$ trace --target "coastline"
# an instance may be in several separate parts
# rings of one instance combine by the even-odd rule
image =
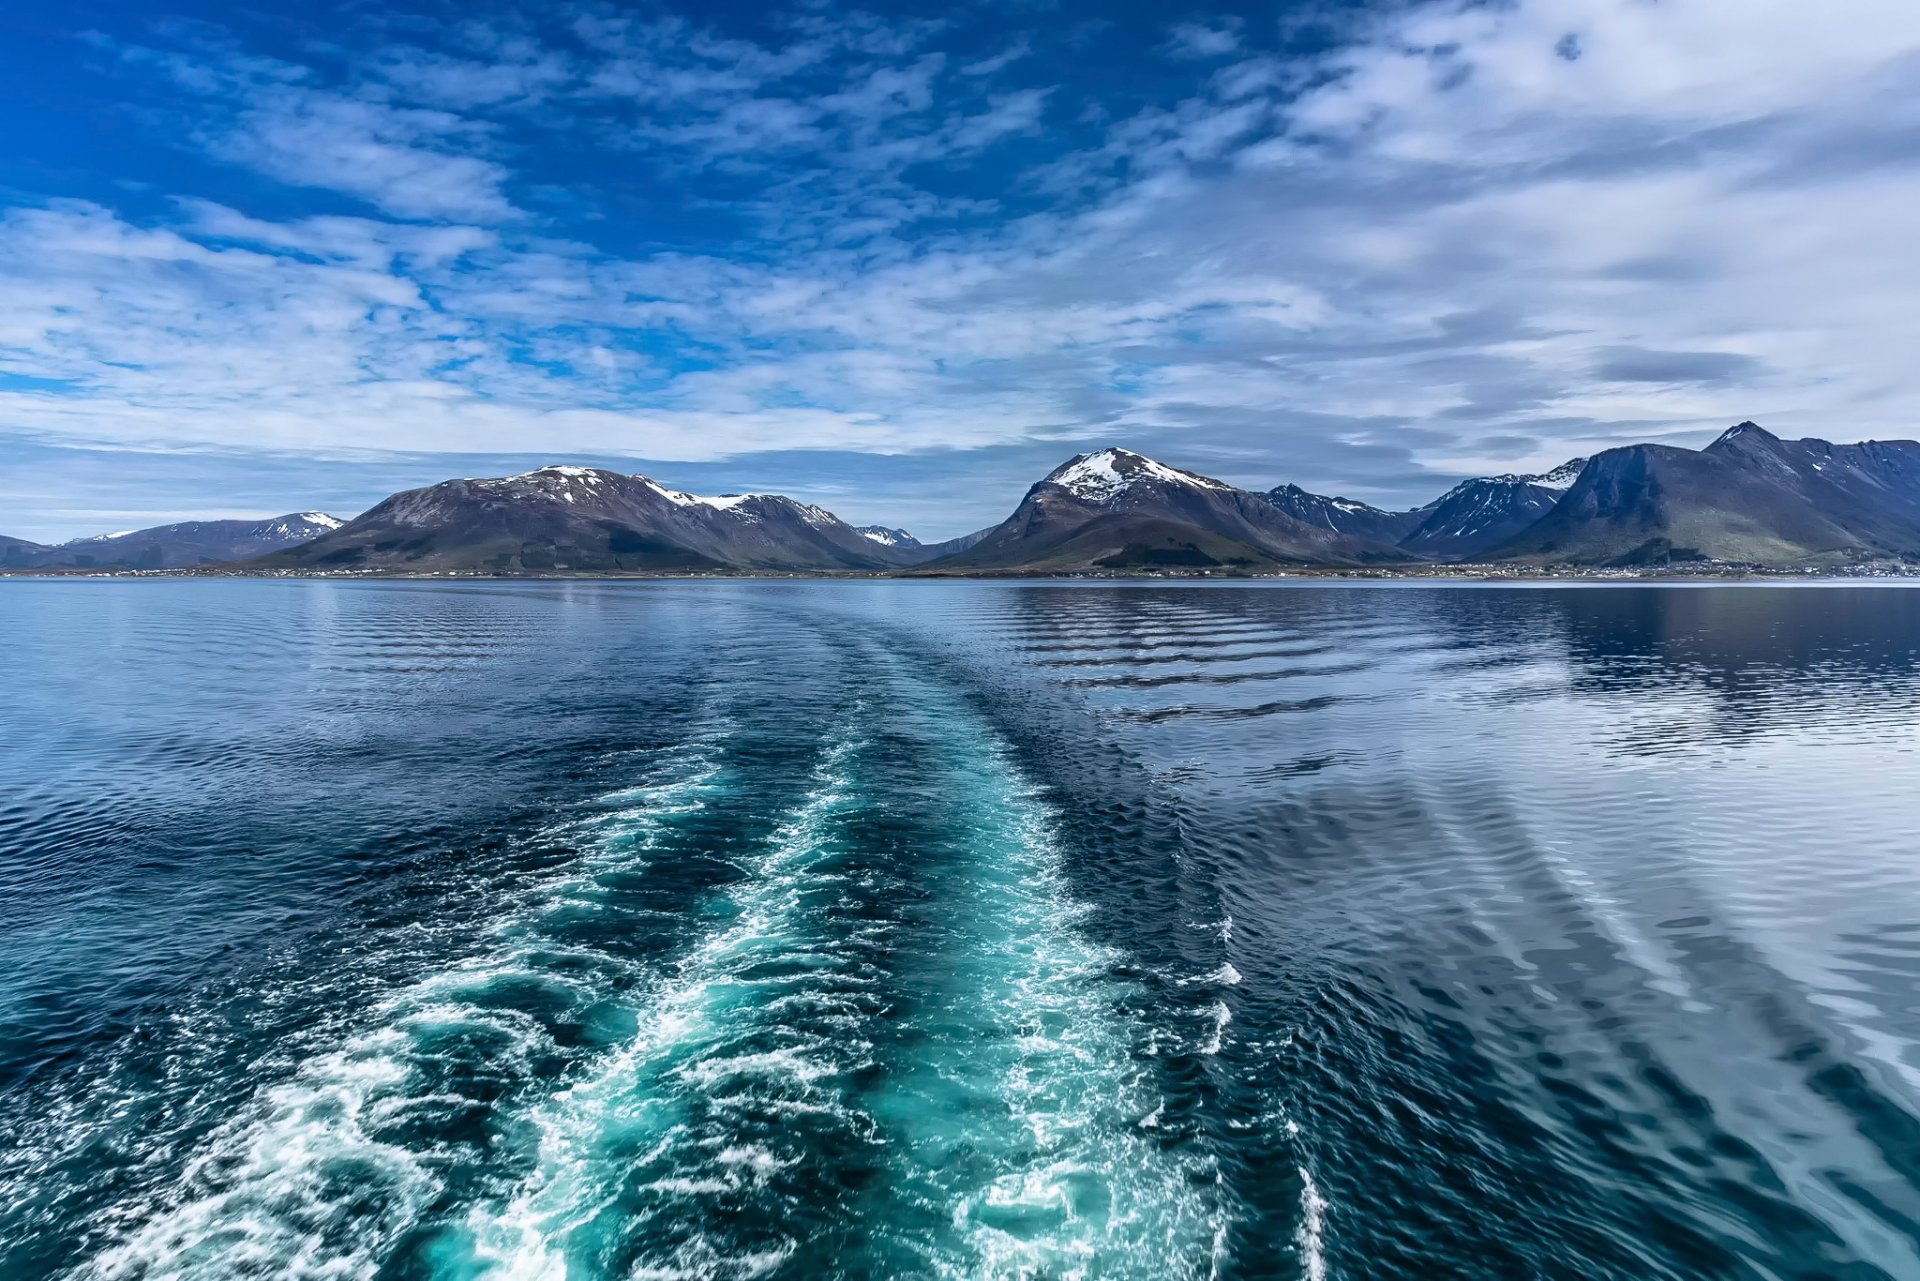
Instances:
[[[158,570],[108,569],[0,570],[0,580],[194,579],[466,581],[840,581],[1254,583],[1300,582],[1605,583],[1799,583],[1830,581],[1920,581],[1920,563],[1874,562],[1857,565],[1793,569],[1709,564],[1632,567],[1478,565],[1351,567],[1308,567],[1263,573],[1196,570],[1100,571],[1047,570],[967,572],[904,569],[888,571],[784,571],[668,572],[546,571],[526,572],[351,570],[251,570],[208,566]]]

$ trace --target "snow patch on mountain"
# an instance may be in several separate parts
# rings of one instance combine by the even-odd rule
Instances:
[[[1138,483],[1168,483],[1218,491],[1229,491],[1232,487],[1196,474],[1179,470],[1124,449],[1108,448],[1090,454],[1077,456],[1048,477],[1047,481],[1066,489],[1086,501],[1108,503]]]
[[[1588,460],[1584,458],[1575,458],[1545,473],[1532,475],[1511,473],[1479,478],[1465,482],[1449,493],[1456,493],[1469,487],[1481,484],[1510,485],[1523,485],[1564,492],[1574,484]]]
[[[1528,478],[1527,482],[1537,487],[1561,491],[1569,490],[1577,480],[1585,466],[1587,460],[1583,458],[1575,458],[1546,473]]]

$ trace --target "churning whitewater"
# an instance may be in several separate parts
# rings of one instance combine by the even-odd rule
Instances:
[[[1216,1054],[1228,1024],[1224,1003],[1167,1028],[1119,953],[1093,940],[1062,870],[1055,816],[986,718],[953,689],[876,649],[804,745],[755,723],[756,710],[713,699],[687,740],[632,759],[648,776],[526,844],[566,852],[504,901],[467,954],[419,973],[212,1130],[156,1207],[113,1206],[114,1236],[71,1274],[94,1281],[408,1277],[513,1281],[762,1276],[1156,1278],[1212,1275],[1230,1227],[1219,1171],[1195,1127],[1169,1123],[1161,1076],[1170,1045]]]

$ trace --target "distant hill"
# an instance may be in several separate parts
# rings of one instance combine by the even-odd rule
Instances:
[[[1108,449],[1072,458],[1033,487],[1012,514],[969,547],[928,562],[925,571],[947,573],[1222,569],[1244,571],[1305,564],[1357,565],[1401,559],[1392,546],[1305,523],[1263,497],[1204,476],[1171,467],[1124,449]]]
[[[551,466],[504,478],[452,480],[394,495],[351,522],[304,546],[250,562],[247,568],[499,573],[598,572],[877,571],[910,564],[915,555],[852,527],[824,509],[771,493],[704,497],[670,489],[648,478],[594,468]]]
[[[1865,556],[1920,555],[1920,443],[1901,441],[1838,446],[1821,440],[1784,441],[1750,422],[1742,422],[1701,452],[1645,443],[1596,454],[1558,505],[1535,523],[1493,551],[1502,558],[1585,565],[1645,565],[1676,561],[1717,560],[1779,566],[1827,563]]]
[[[77,539],[53,547],[37,547],[10,539],[0,541],[0,567],[56,570],[88,569],[143,570],[177,569],[228,562],[294,547],[341,527],[342,521],[325,513],[305,512],[258,520],[218,520],[185,522]]]

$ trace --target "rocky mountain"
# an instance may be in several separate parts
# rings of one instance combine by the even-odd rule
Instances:
[[[857,532],[874,542],[886,547],[901,548],[919,548],[924,545],[907,530],[876,525],[855,527]]]
[[[1317,495],[1289,483],[1269,491],[1263,496],[1283,511],[1308,524],[1398,547],[1404,560],[1462,561],[1476,559],[1526,529],[1554,506],[1577,477],[1586,460],[1578,458],[1539,476],[1510,474],[1466,480],[1426,506],[1406,511],[1387,511],[1355,500]]]
[[[892,551],[902,565],[918,565],[971,548],[992,530],[986,529],[931,544],[921,542],[906,530],[880,526],[857,527],[857,531]]]
[[[1071,459],[1030,489],[1014,513],[968,548],[931,560],[924,569],[940,573],[1192,569],[1261,570],[1287,565],[1356,565],[1404,559],[1392,546],[1303,522],[1261,496],[1198,474],[1179,470],[1124,449],[1106,449]]]
[[[1396,545],[1419,525],[1424,517],[1424,509],[1398,512],[1384,510],[1356,500],[1314,494],[1294,484],[1286,484],[1267,491],[1264,497],[1287,514],[1306,524],[1382,543]]]
[[[1587,565],[1637,565],[1699,560],[1746,562],[1775,566],[1814,565],[1864,557],[1920,554],[1920,443],[1906,441],[1837,445],[1817,439],[1785,441],[1746,421],[1700,451],[1651,444],[1622,447],[1596,455],[1554,510],[1494,552],[1504,558]]]
[[[1556,506],[1578,478],[1587,461],[1578,457],[1546,473],[1535,475],[1507,474],[1466,480],[1427,506],[1409,514],[1421,518],[1397,543],[1402,549],[1418,557],[1444,561],[1465,561],[1479,559],[1531,526]]]
[[[548,466],[522,475],[489,479],[459,479],[396,494],[341,528],[307,545],[252,562],[250,568],[499,573],[594,572],[852,571],[889,569],[910,563],[910,554],[864,534],[821,508],[769,493],[705,497],[669,489],[646,477],[584,467]]]
[[[233,520],[192,521],[82,538],[15,556],[0,547],[0,563],[12,568],[148,570],[186,568],[237,560],[294,547],[341,527],[344,522],[326,513],[306,512],[253,521]]]

